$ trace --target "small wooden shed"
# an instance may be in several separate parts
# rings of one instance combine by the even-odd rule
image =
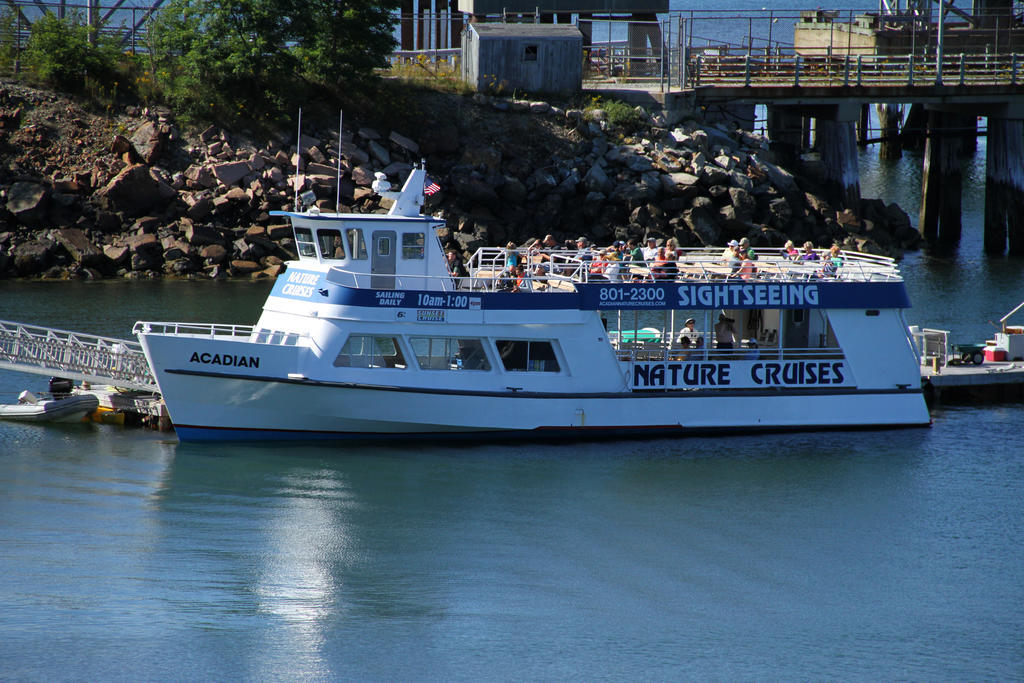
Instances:
[[[474,23],[467,26],[463,37],[462,54],[462,75],[476,90],[484,92],[497,90],[499,84],[504,92],[571,94],[580,90],[582,85],[582,32],[573,24],[532,24]]]

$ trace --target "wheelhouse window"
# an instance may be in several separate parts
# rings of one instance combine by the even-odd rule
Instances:
[[[420,368],[427,370],[472,370],[489,371],[491,367],[486,355],[482,342],[478,339],[464,339],[449,337],[411,337],[409,340]]]
[[[350,228],[346,230],[346,239],[349,258],[353,260],[365,260],[368,258],[366,244],[363,235],[362,230],[357,228]]]
[[[406,369],[406,363],[397,339],[393,337],[369,335],[351,335],[346,341],[333,363],[335,367],[392,368]]]
[[[560,368],[551,342],[545,341],[497,340],[496,345],[505,370],[512,371],[560,372]]]
[[[388,237],[380,237],[377,241],[377,256],[386,257],[391,254],[391,239]]]
[[[402,258],[407,260],[414,259],[424,259],[425,250],[424,246],[425,244],[424,233],[404,233],[402,236]]]
[[[295,228],[294,232],[298,251],[300,257],[316,257],[316,250],[313,239],[312,231],[307,228]]]
[[[345,259],[345,254],[340,231],[332,229],[322,229],[317,231],[317,239],[320,251],[321,258],[328,259]]]

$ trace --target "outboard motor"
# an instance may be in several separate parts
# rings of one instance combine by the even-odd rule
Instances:
[[[49,381],[49,392],[56,398],[64,398],[70,395],[73,389],[73,380],[56,377],[51,377]]]

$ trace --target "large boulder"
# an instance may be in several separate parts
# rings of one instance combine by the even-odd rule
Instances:
[[[32,182],[22,181],[13,183],[8,192],[6,206],[7,210],[16,217],[19,222],[31,227],[43,227],[45,220],[48,206],[49,190],[45,185]]]
[[[90,241],[86,235],[78,228],[67,228],[56,231],[56,240],[66,249],[73,259],[83,267],[95,269],[101,271],[108,271],[112,265],[110,260],[103,251]]]
[[[96,193],[95,198],[101,207],[114,211],[121,211],[132,217],[142,215],[152,208],[165,204],[178,194],[148,167],[139,163],[125,168]]]
[[[167,146],[169,135],[169,128],[165,125],[160,125],[152,121],[148,121],[140,126],[132,135],[130,139],[132,145],[143,162],[151,165],[163,154]]]
[[[720,243],[720,238],[721,232],[711,213],[707,209],[700,207],[695,207],[684,212],[684,221],[700,244],[707,246],[713,246]]]
[[[55,245],[50,239],[41,239],[22,243],[13,249],[13,263],[16,273],[20,276],[36,275],[47,269],[51,263]]]

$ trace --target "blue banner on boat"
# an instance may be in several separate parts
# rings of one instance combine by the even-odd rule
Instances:
[[[840,309],[909,308],[910,301],[902,281],[876,282],[823,281],[819,282],[693,283],[600,283],[576,284],[577,293],[488,292],[476,290],[432,291],[392,289],[357,289],[330,282],[320,273],[293,270],[278,279],[271,295],[324,304],[384,308],[446,309],[453,310],[634,310],[797,309],[820,308]]]
[[[577,285],[581,298],[580,308],[588,310],[619,309],[640,309],[651,310],[674,309],[698,310],[731,309],[786,309],[829,308],[833,309],[906,308],[911,305],[903,282],[865,282],[823,281],[819,282],[693,283],[594,283]]]

